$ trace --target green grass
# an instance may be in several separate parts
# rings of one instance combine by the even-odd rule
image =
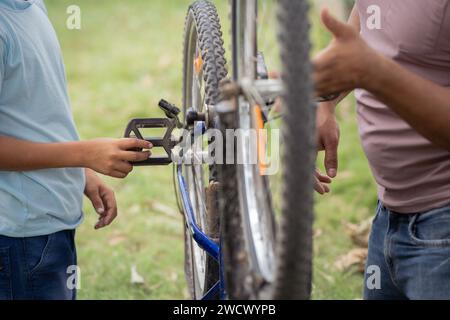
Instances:
[[[87,139],[99,137],[121,137],[128,120],[134,117],[148,117],[160,115],[156,105],[161,97],[179,104],[181,100],[182,38],[186,9],[191,0],[135,0],[131,1],[111,0],[46,0],[50,16],[60,39],[65,60],[74,115],[82,138]],[[108,230],[94,231],[93,227],[96,217],[89,203],[85,204],[86,220],[77,233],[80,266],[82,271],[80,299],[187,299],[183,270],[183,232],[181,216],[159,209],[161,203],[175,211],[170,168],[137,168],[126,180],[121,181],[105,178],[116,191],[121,216]],[[315,266],[314,299],[355,299],[361,297],[362,279],[360,275],[338,273],[332,266],[337,257],[351,248],[351,243],[343,233],[342,220],[357,221],[370,215],[376,199],[374,186],[358,140],[353,100],[348,99],[339,110],[342,133],[340,176],[333,185],[332,195],[317,199],[316,228],[323,232],[315,241]],[[82,30],[72,31],[65,27],[67,5],[78,4],[82,11]],[[316,50],[326,45],[329,38],[314,20],[314,27],[312,32]],[[217,0],[227,41],[227,1]],[[141,285],[132,285],[130,269],[134,265],[146,281]],[[311,16],[318,17],[314,11]]]

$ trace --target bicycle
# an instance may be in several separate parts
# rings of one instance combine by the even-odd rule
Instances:
[[[308,4],[306,0],[279,0],[270,5],[278,7],[279,36],[281,79],[270,79],[264,55],[258,49],[258,19],[262,1],[254,0],[231,0],[232,77],[227,77],[227,65],[220,21],[215,5],[207,0],[197,0],[189,8],[185,24],[182,110],[163,100],[159,103],[167,118],[155,119],[135,119],[130,123],[124,136],[150,140],[155,147],[163,147],[167,156],[153,158],[135,165],[165,165],[174,162],[174,183],[177,202],[185,220],[185,272],[191,295],[195,299],[309,299],[311,294],[312,268],[313,178],[315,163],[315,143],[314,139],[315,109],[310,78]],[[223,156],[233,161],[204,161],[201,153],[215,143],[217,137],[206,136],[207,129],[217,129],[225,138],[228,130],[243,130],[243,137],[233,136],[231,151],[225,147],[216,148],[212,154],[223,152]],[[281,129],[282,148],[281,167],[276,174],[268,175],[269,165],[263,158],[277,147],[277,140],[266,139],[267,133]],[[163,138],[147,138],[142,136],[139,128],[167,128]],[[250,161],[256,156],[248,147],[252,140],[252,132],[267,132],[263,137],[256,136],[257,161]],[[175,138],[171,134],[176,128],[185,129],[183,135]],[[282,106],[276,102],[281,96]]]

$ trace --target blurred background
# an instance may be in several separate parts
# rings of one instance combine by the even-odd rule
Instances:
[[[82,140],[103,137],[121,137],[128,120],[135,117],[161,116],[156,105],[161,97],[180,105],[182,81],[182,37],[187,9],[192,0],[95,0],[46,0],[50,18],[59,36],[66,64],[70,95],[77,124]],[[121,181],[105,178],[116,191],[121,215],[108,230],[94,231],[96,216],[89,203],[85,204],[86,220],[77,233],[81,279],[80,299],[188,299],[183,270],[183,225],[174,200],[171,168],[138,168],[125,180]],[[337,108],[342,133],[339,176],[333,184],[331,194],[317,199],[315,233],[315,272],[313,299],[361,299],[363,279],[358,266],[352,267],[352,260],[360,257],[347,255],[355,246],[348,234],[360,222],[370,218],[375,208],[376,198],[375,188],[367,163],[360,147],[355,118],[354,97],[350,97]],[[353,1],[329,0],[311,1],[312,39],[315,53],[328,44],[330,37],[318,20],[320,7],[325,5],[344,20]],[[82,30],[68,30],[66,8],[71,5],[79,5],[82,15]],[[226,46],[229,50],[228,31],[228,0],[215,0],[221,16]]]

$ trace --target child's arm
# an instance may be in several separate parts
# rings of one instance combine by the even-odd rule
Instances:
[[[146,151],[138,152],[128,150],[139,149],[150,149],[152,146],[149,142],[135,139],[99,139],[87,141],[54,143],[40,143],[24,141],[9,137],[4,136],[0,136],[0,170],[5,171],[27,171],[54,168],[79,167],[89,168],[103,174],[119,178],[125,178],[132,170],[132,166],[130,162],[146,160],[150,156],[150,152]]]

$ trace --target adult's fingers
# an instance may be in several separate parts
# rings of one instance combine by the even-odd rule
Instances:
[[[314,57],[312,61],[313,69],[314,72],[323,72],[328,70],[334,66],[336,61],[336,57],[332,47],[328,47],[320,52]]]
[[[346,39],[351,37],[354,36],[355,31],[354,30],[350,25],[345,23],[338,20],[333,16],[329,13],[328,9],[323,9],[321,13],[321,19],[324,25],[334,36],[336,38]]]
[[[323,195],[328,192],[329,192],[329,188],[325,185],[320,182],[317,178],[315,178],[315,182],[314,187],[315,191],[322,195]]]
[[[337,92],[346,92],[354,89],[359,85],[355,82],[354,77],[350,77],[342,71],[338,70],[334,71],[329,71],[317,72],[313,75],[314,87],[316,96],[322,96],[336,93]]]
[[[327,184],[330,184],[332,181],[332,179],[328,176],[322,174],[318,171],[316,171],[316,177],[319,181],[319,182]]]
[[[335,178],[337,174],[338,166],[338,139],[336,136],[335,140],[329,141],[329,142],[325,144],[325,154],[324,163],[328,176],[332,178]]]
[[[337,92],[332,90],[336,89],[334,88],[336,80],[337,74],[332,74],[327,71],[323,72],[314,72],[313,77],[314,87],[316,95],[321,96],[330,94],[332,92]]]

